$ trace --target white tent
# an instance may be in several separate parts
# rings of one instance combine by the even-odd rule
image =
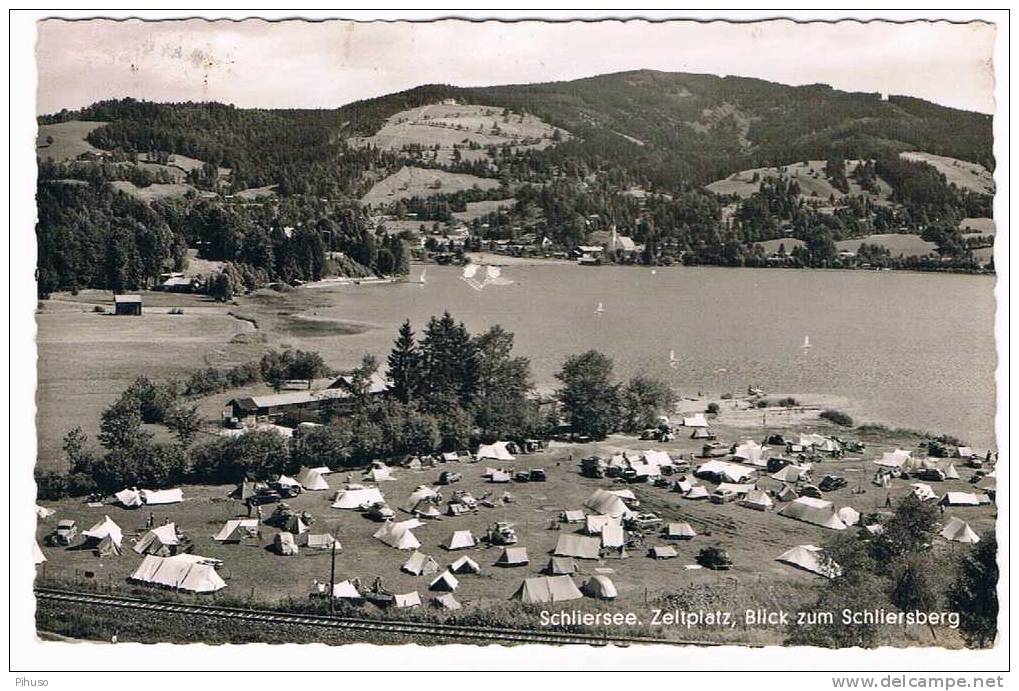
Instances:
[[[979,537],[966,522],[956,517],[952,517],[945,526],[940,535],[946,539],[951,541],[955,541],[967,544],[975,544],[981,541]]]
[[[554,556],[565,556],[586,559],[599,559],[601,543],[598,538],[582,536],[575,534],[561,534],[553,551]]]
[[[373,537],[394,548],[401,550],[417,549],[421,544],[411,531],[407,527],[392,523],[386,523],[375,532]]]
[[[595,575],[590,578],[582,585],[581,590],[585,595],[598,599],[602,599],[609,600],[614,599],[618,596],[618,592],[612,581],[606,575]]]
[[[643,459],[646,464],[661,467],[669,467],[673,465],[672,459],[667,452],[663,451],[648,450],[643,452]]]
[[[402,566],[401,569],[406,572],[416,576],[423,575],[431,575],[439,572],[439,564],[435,559],[416,550]]]
[[[752,440],[747,440],[734,448],[733,457],[742,462],[759,467],[767,467],[767,460],[769,453],[768,449],[764,447]]]
[[[745,497],[739,502],[742,506],[762,511],[773,508],[774,504],[770,496],[765,491],[756,489],[747,493]]]
[[[703,413],[698,413],[691,417],[683,417],[683,425],[687,427],[704,428],[708,427],[708,421]]]
[[[248,536],[252,536],[258,531],[258,519],[233,519],[227,521],[219,532],[212,539],[216,541],[225,542],[237,542]]]
[[[850,506],[846,506],[841,508],[836,512],[838,517],[848,526],[853,526],[858,524],[860,520],[860,513]]]
[[[782,468],[769,476],[773,479],[783,482],[796,482],[804,478],[808,472],[807,468],[800,466],[791,464]]]
[[[146,505],[163,505],[183,502],[183,494],[182,489],[178,488],[154,491],[142,489],[140,492],[142,502]]]
[[[359,600],[363,598],[353,583],[348,579],[333,585],[333,598],[340,599],[350,599]]]
[[[831,502],[809,497],[799,497],[779,511],[780,515],[834,530],[844,530],[848,527],[837,515]]]
[[[462,606],[451,593],[447,593],[435,597],[431,600],[434,606],[442,609],[451,610],[459,610]]]
[[[123,534],[121,528],[113,521],[108,516],[104,516],[104,520],[94,525],[90,528],[82,533],[86,538],[97,541],[101,541],[109,537],[118,550],[121,547]]]
[[[456,550],[470,548],[476,546],[476,541],[470,530],[460,530],[452,533],[442,545],[446,550]]]
[[[567,575],[576,573],[578,569],[576,564],[572,557],[551,557],[543,572],[549,575]]]
[[[722,482],[716,488],[716,490],[727,491],[733,492],[739,496],[745,496],[756,489],[756,485],[753,483],[738,483]]]
[[[624,518],[633,515],[633,512],[626,506],[621,497],[616,494],[598,488],[584,503],[584,507],[598,514]]]
[[[527,603],[550,603],[579,599],[583,597],[576,585],[568,575],[536,577],[525,579],[512,597]]]
[[[273,548],[280,556],[295,556],[299,554],[299,547],[296,541],[295,534],[288,531],[283,531],[275,534],[273,538]]]
[[[141,494],[138,492],[129,488],[125,488],[119,492],[115,493],[114,496],[118,503],[125,508],[136,508],[142,505],[142,501]]]
[[[921,501],[936,501],[939,497],[928,484],[920,483],[914,483],[911,485],[913,488],[913,492],[914,496]]]
[[[901,469],[907,466],[911,461],[911,456],[910,452],[900,449],[894,451],[884,453],[881,458],[874,460],[874,463],[883,467],[895,469]]]
[[[508,483],[511,481],[511,477],[509,473],[499,470],[493,470],[488,480],[492,483]]]
[[[620,516],[596,515],[588,515],[585,519],[585,532],[591,535],[600,535],[607,525],[620,525]]]
[[[408,512],[412,512],[417,506],[419,502],[433,498],[437,495],[436,491],[424,485],[419,485],[408,497],[402,508]]]
[[[696,533],[690,524],[685,522],[678,523],[669,523],[666,528],[665,537],[668,539],[689,540],[696,536]]]
[[[316,491],[328,490],[329,486],[319,469],[315,469],[302,467],[296,478],[297,480],[305,490]]]
[[[55,514],[56,512],[55,510],[43,507],[37,504],[35,508],[37,519],[45,519]]]
[[[528,565],[529,558],[525,547],[505,547],[495,563],[496,566],[504,566],[511,567]]]
[[[296,479],[286,475],[280,475],[278,481],[281,486],[296,487],[300,487],[301,483],[296,480]]]
[[[369,506],[378,503],[385,503],[384,494],[378,488],[370,487],[365,487],[361,485],[348,485],[346,489],[337,491],[334,501],[331,506],[337,509],[356,509],[365,505]]]
[[[322,533],[314,534],[306,532],[297,536],[297,544],[308,549],[314,549],[327,550],[332,549],[334,545],[337,550],[341,550],[342,546],[338,542],[335,537],[327,533]]]
[[[394,597],[393,606],[397,608],[408,608],[420,606],[421,602],[419,594],[417,591],[404,594],[395,594]]]
[[[129,579],[150,585],[156,585],[196,593],[215,592],[227,586],[208,559],[195,555],[181,554],[171,557],[163,557],[147,555]]]
[[[619,548],[625,546],[625,533],[622,526],[617,523],[611,523],[604,526],[601,532],[601,546],[605,548]]]
[[[47,560],[40,547],[37,540],[33,540],[33,556],[34,564],[38,565],[39,564],[44,562]]]
[[[456,590],[459,585],[459,580],[448,570],[443,572],[430,582],[429,587],[430,590],[451,592]]]
[[[384,466],[382,467],[375,467],[369,470],[367,474],[368,479],[375,482],[384,481],[393,481],[396,479],[391,474],[390,468]]]
[[[417,517],[432,519],[437,519],[441,517],[441,513],[437,505],[433,501],[425,499],[418,502],[410,511],[408,512]]]
[[[942,500],[945,505],[954,506],[977,506],[983,503],[979,497],[975,493],[957,492],[947,492]]]
[[[179,545],[175,523],[170,523],[147,531],[143,537],[134,545],[133,550],[138,554],[161,554],[164,556],[169,556],[169,548]]]
[[[841,575],[841,567],[824,554],[824,550],[814,545],[801,545],[792,548],[777,557],[776,560],[828,578],[834,578]]]
[[[812,448],[816,451],[830,453],[839,450],[839,444],[829,437],[817,434],[804,434],[800,436],[799,445],[805,448]]]
[[[508,451],[509,442],[502,441],[498,441],[491,444],[480,446],[476,456],[478,460],[497,460],[504,461],[513,460],[514,456]]]
[[[714,460],[703,463],[699,466],[694,473],[696,477],[703,477],[736,483],[740,483],[747,479],[753,478],[756,471],[741,465],[718,460]]]
[[[465,555],[460,557],[456,560],[448,567],[450,571],[456,574],[477,574],[481,573],[481,568],[479,564],[468,556]]]
[[[655,545],[650,550],[650,556],[655,559],[666,559],[678,557],[678,553],[673,546],[665,546]]]
[[[561,518],[562,522],[569,523],[577,523],[584,522],[586,517],[583,510],[576,509],[578,510],[567,510],[561,513]]]
[[[685,499],[696,500],[701,500],[710,498],[710,494],[704,486],[700,485],[694,485],[687,493],[683,495]]]

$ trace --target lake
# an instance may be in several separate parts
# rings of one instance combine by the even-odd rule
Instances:
[[[516,351],[529,357],[537,384],[550,387],[565,356],[593,348],[611,355],[621,378],[642,371],[663,376],[685,394],[743,390],[751,383],[771,392],[835,397],[856,419],[956,434],[974,446],[994,446],[995,366],[993,277],[901,272],[817,271],[699,267],[646,268],[551,265],[504,267],[502,275],[515,283],[475,290],[462,281],[460,268],[428,266],[426,284],[314,287],[328,297],[331,306],[314,310],[314,317],[369,324],[367,331],[337,336],[300,338],[300,346],[317,348],[334,366],[350,366],[367,351],[383,362],[400,323],[408,317],[419,332],[430,316],[448,310],[475,333],[497,323],[516,334]],[[670,367],[670,351],[675,351],[676,367]],[[809,335],[810,349],[800,348]]]

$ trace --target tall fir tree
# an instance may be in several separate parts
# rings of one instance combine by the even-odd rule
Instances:
[[[405,404],[409,404],[417,395],[420,383],[421,367],[421,357],[409,319],[401,325],[392,350],[387,358],[388,368],[387,375],[390,382],[393,395]]]

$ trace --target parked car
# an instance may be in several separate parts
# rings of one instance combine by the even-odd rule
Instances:
[[[819,489],[823,492],[829,492],[838,490],[847,486],[847,481],[843,477],[835,475],[827,475],[819,482]]]
[[[519,482],[529,482],[531,479],[530,472],[527,470],[522,470],[516,472],[513,477],[514,481]]]
[[[66,519],[58,522],[56,527],[49,539],[50,544],[56,546],[68,546],[74,541],[77,536],[78,531],[75,521],[70,519]]]
[[[712,503],[719,504],[729,503],[735,501],[738,497],[737,493],[728,489],[716,489],[710,496],[710,500]]]
[[[530,469],[529,473],[530,477],[530,481],[535,482],[543,482],[547,480],[547,476],[544,469],[536,468],[538,469]]]
[[[443,471],[438,478],[438,484],[443,485],[448,485],[462,480],[462,474],[454,471]]]
[[[395,518],[395,512],[389,507],[385,503],[377,502],[370,507],[366,513],[366,515],[371,519],[380,522],[388,521]]]
[[[644,513],[641,513],[634,517],[627,520],[627,527],[634,529],[648,528],[662,524],[662,519],[656,514],[648,512]]]
[[[940,482],[945,480],[946,478],[945,472],[936,468],[925,468],[927,469],[922,469],[913,474],[916,479],[926,481],[935,481]]]
[[[282,497],[280,493],[264,483],[260,483],[256,486],[255,493],[247,500],[253,505],[259,505],[280,502]]]
[[[701,550],[695,560],[703,567],[715,570],[727,570],[731,568],[733,562],[725,550],[718,547],[708,547]]]
[[[807,484],[797,488],[797,494],[801,497],[808,497],[818,499],[822,499],[822,491],[816,486]]]
[[[279,482],[271,482],[268,487],[282,498],[293,498],[301,494],[303,488],[299,485],[283,484]]]
[[[605,476],[606,465],[603,459],[597,456],[592,456],[581,460],[581,474],[586,477],[595,478],[601,478]]]

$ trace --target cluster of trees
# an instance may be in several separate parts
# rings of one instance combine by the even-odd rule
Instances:
[[[939,528],[940,513],[937,507],[908,494],[898,505],[893,516],[885,522],[879,536],[864,530],[836,537],[825,544],[825,556],[839,565],[841,573],[822,588],[812,609],[834,615],[831,623],[821,621],[811,625],[790,627],[787,643],[838,648],[857,646],[871,648],[886,642],[879,624],[868,623],[848,625],[842,622],[842,611],[864,612],[880,608],[910,612],[952,611],[960,614],[960,632],[969,646],[984,647],[993,644],[997,629],[998,603],[996,593],[998,574],[996,559],[997,548],[993,531],[983,536],[979,544],[959,556],[930,549]],[[932,644],[937,644],[935,629],[931,627]]]

